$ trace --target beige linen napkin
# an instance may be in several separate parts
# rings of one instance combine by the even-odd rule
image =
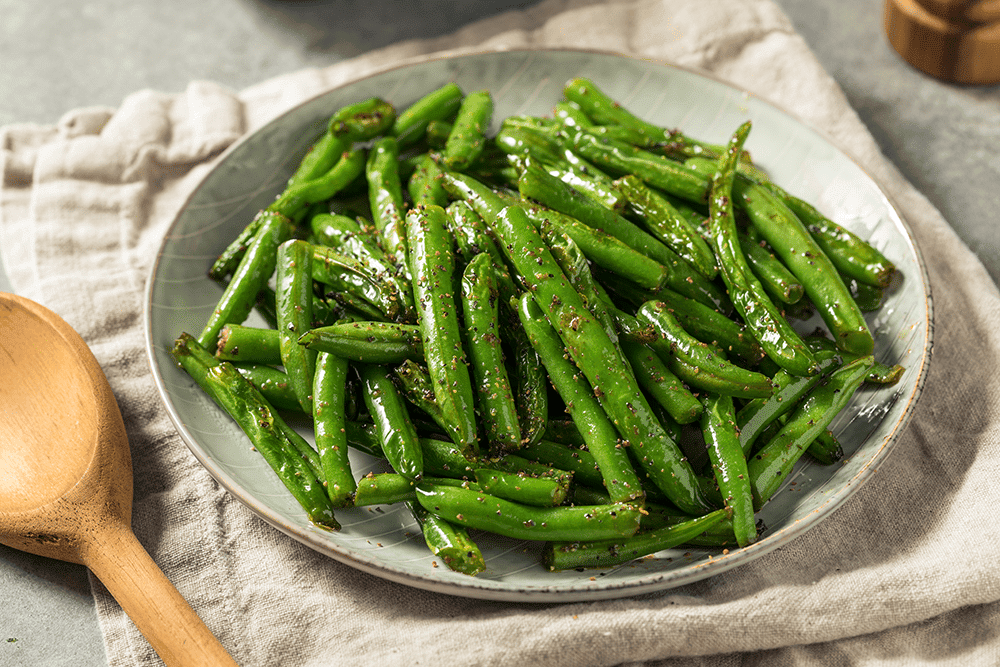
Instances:
[[[0,250],[16,291],[59,312],[85,337],[108,375],[128,425],[136,473],[134,528],[152,556],[240,663],[249,666],[359,664],[374,665],[563,665],[577,667],[646,663],[661,665],[995,664],[1000,651],[1000,565],[990,552],[995,543],[994,510],[1000,503],[1000,380],[1000,297],[985,271],[930,204],[883,159],[871,137],[780,10],[768,0],[548,0],[526,11],[500,15],[440,39],[404,43],[326,68],[296,72],[237,93],[200,81],[178,95],[139,91],[116,109],[73,110],[55,127],[15,126],[1,131],[3,184],[0,193]],[[225,146],[298,102],[341,82],[403,59],[444,49],[578,46],[636,54],[706,69],[784,107],[831,135],[890,191],[927,257],[936,306],[935,358],[913,421],[887,462],[863,489],[825,522],[790,544],[738,569],[673,591],[608,602],[535,605],[478,601],[428,593],[381,580],[319,555],[263,523],[213,481],[175,434],[156,393],[142,347],[141,314],[143,284],[163,233],[182,202]],[[151,649],[96,579],[93,593],[112,666],[159,664]]]

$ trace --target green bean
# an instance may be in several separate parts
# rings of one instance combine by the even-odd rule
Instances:
[[[334,275],[330,275],[333,284],[324,286],[325,294],[323,298],[335,304],[336,309],[345,314],[348,320],[377,321],[386,322],[388,318],[385,313],[365,299],[359,294],[360,290],[365,288],[364,284],[351,284]]]
[[[622,126],[655,142],[666,140],[670,136],[663,128],[644,121],[610,98],[591,80],[581,77],[576,77],[568,81],[563,88],[563,92],[567,99],[574,103],[593,123],[605,126]]]
[[[553,110],[554,118],[562,124],[571,126],[590,127],[594,125],[594,123],[581,108],[576,102],[565,100],[555,104]]]
[[[454,263],[452,251],[453,243],[447,230],[447,215],[442,207],[431,205],[410,210],[406,216],[408,244],[414,295],[419,314],[419,324],[424,347],[427,366],[432,382],[436,401],[448,417],[455,420],[450,432],[463,452],[471,455],[478,451],[472,383],[459,325],[459,307],[453,291]]]
[[[588,506],[532,507],[465,488],[419,483],[417,487],[417,500],[423,507],[451,523],[492,532],[517,539],[542,541],[566,539],[612,539],[633,535],[638,528],[641,513],[637,506],[622,504]]]
[[[737,310],[770,359],[793,374],[808,375],[815,372],[816,362],[806,345],[776,307],[752,272],[740,247],[733,210],[732,195],[736,161],[751,126],[748,120],[734,134],[724,157],[720,159],[718,170],[712,180],[709,227],[724,282]]]
[[[790,416],[780,432],[751,457],[748,464],[755,508],[759,509],[776,492],[810,443],[827,428],[835,416],[841,412],[869,373],[874,361],[872,356],[858,358],[837,369],[810,392]]]
[[[474,467],[481,463],[470,461],[453,443],[432,437],[421,437],[419,441],[423,452],[424,466],[426,475],[436,477],[443,477],[463,480],[474,479]]]
[[[383,366],[365,364],[360,366],[359,371],[364,387],[363,392],[365,403],[374,422],[383,454],[396,472],[409,478],[419,480],[423,474],[423,456],[418,437],[407,410],[402,396],[389,377],[387,369]]]
[[[676,290],[714,307],[723,307],[727,300],[720,290],[678,257],[676,253],[651,235],[617,213],[592,201],[555,177],[529,165],[518,180],[518,188],[524,197],[535,200],[546,207],[569,216],[592,228],[602,231],[666,268],[667,274],[663,282]]]
[[[449,203],[445,208],[447,215],[448,228],[455,242],[456,254],[462,263],[467,265],[474,257],[483,252],[488,252],[495,260],[499,260],[502,265],[502,257],[490,238],[485,234],[482,221],[478,214],[466,200],[459,199]],[[491,245],[493,250],[487,250]]]
[[[873,246],[849,230],[835,223],[824,216],[813,206],[807,202],[788,193],[771,182],[763,185],[779,197],[790,210],[798,217],[838,270],[845,275],[871,286],[884,288],[889,285],[896,270],[895,265]]]
[[[821,464],[826,465],[831,465],[843,459],[844,453],[839,441],[829,429],[827,429],[819,434],[808,446],[806,451],[812,458]]]
[[[842,277],[851,295],[858,307],[863,312],[873,312],[881,308],[885,294],[883,288],[879,287],[875,287],[846,276],[842,274]]]
[[[560,153],[562,149],[557,140],[546,131],[540,131],[534,127],[522,125],[514,125],[504,122],[494,139],[494,142],[498,148],[506,153],[510,162],[510,157],[517,157],[517,163],[525,155],[532,155],[539,161],[554,164],[564,161]]]
[[[425,134],[425,139],[427,144],[431,149],[440,150],[445,147],[447,140],[453,129],[454,125],[452,122],[445,120],[432,120],[427,123]]]
[[[416,169],[407,182],[407,191],[415,207],[434,205],[442,207],[447,206],[448,198],[442,183],[442,172],[433,153],[427,153],[418,163]]]
[[[440,557],[449,568],[455,571],[473,576],[485,570],[485,561],[479,548],[464,528],[456,526],[429,512],[416,502],[407,503],[422,530],[426,543],[433,554]]]
[[[550,209],[557,211],[616,238],[654,261],[669,260],[670,256],[664,252],[662,243],[613,211],[607,208],[594,203],[574,188],[536,166],[528,163],[518,182],[518,187],[522,196],[536,201]]]
[[[584,538],[572,538],[547,544],[542,557],[544,566],[551,571],[584,568],[606,568],[624,563],[684,544],[726,518],[727,510],[717,510],[708,514],[680,523],[637,534],[627,538],[614,538],[602,540],[588,540]]]
[[[776,254],[803,285],[804,290],[842,350],[859,355],[871,354],[874,342],[864,318],[834,266],[798,218],[771,191],[739,176],[733,184],[733,197],[743,207],[754,226],[767,241]]]
[[[467,94],[462,101],[442,154],[444,165],[448,170],[463,171],[482,154],[486,141],[485,133],[491,120],[493,111],[493,101],[489,90],[478,90]]]
[[[650,295],[652,299],[664,302],[684,329],[701,342],[719,345],[725,353],[737,356],[749,365],[757,365],[763,354],[761,346],[744,325],[731,319],[702,303],[679,294],[668,289],[661,289]]]
[[[480,468],[475,471],[475,478],[483,492],[508,500],[531,506],[550,507],[561,505],[566,498],[570,487],[570,480],[547,477],[534,477],[529,475],[486,468]]]
[[[455,419],[446,416],[436,401],[431,380],[427,370],[419,365],[415,360],[407,359],[394,368],[392,377],[403,395],[415,406],[425,413],[438,428],[450,437],[455,428]]]
[[[569,162],[564,158],[556,162],[551,162],[540,159],[534,162],[548,173],[575,189],[599,204],[613,210],[619,210],[623,203],[623,196],[614,188],[614,181],[604,174],[584,161],[567,149],[564,153],[574,158],[575,162]]]
[[[617,430],[594,395],[593,388],[567,357],[562,340],[546,320],[541,309],[531,294],[525,293],[519,300],[518,314],[530,341],[545,366],[549,379],[565,403],[567,412],[576,424],[601,472],[604,486],[616,503],[642,498],[641,485],[627,454],[619,441]]]
[[[627,143],[595,134],[588,128],[567,131],[565,135],[566,145],[598,167],[619,175],[631,174],[653,187],[658,188],[692,202],[706,203],[710,184],[708,179],[675,161]]]
[[[346,150],[332,169],[324,174],[312,180],[300,182],[290,186],[280,194],[278,198],[267,207],[267,211],[280,213],[290,219],[301,217],[306,211],[309,205],[329,199],[344,189],[363,173],[366,160],[365,151],[361,149]]]
[[[530,127],[503,127],[495,139],[496,145],[507,154],[508,162],[518,169],[523,169],[526,157],[555,177],[571,186],[600,204],[612,209],[619,209],[623,202],[623,197],[616,189],[611,178],[593,165],[563,146],[554,138],[547,133]]]
[[[318,245],[326,246],[336,249],[360,236],[367,247],[374,242],[374,238],[370,236],[370,229],[363,226],[360,220],[352,218],[346,215],[320,211],[308,217],[312,242]]]
[[[284,485],[298,501],[314,524],[324,529],[339,530],[340,526],[335,518],[332,506],[313,468],[287,439],[287,426],[277,413],[251,384],[228,362],[218,361],[188,334],[182,334],[177,340],[172,350],[173,357],[206,393],[237,423]]]
[[[865,382],[889,386],[895,385],[901,378],[905,371],[905,367],[899,364],[889,365],[877,361],[873,366],[871,372]]]
[[[407,264],[405,232],[403,218],[405,211],[401,181],[399,174],[398,163],[399,148],[395,137],[379,137],[373,144],[366,163],[369,203],[375,227],[381,236],[385,249],[399,266],[405,268]]]
[[[781,369],[773,377],[774,392],[770,397],[754,399],[746,403],[737,414],[737,421],[740,431],[740,440],[744,454],[749,454],[755,441],[769,424],[779,417],[793,410],[801,398],[820,382],[821,377],[841,363],[839,356],[830,350],[814,349],[814,355],[818,363],[817,373],[811,376],[795,376]]]
[[[591,227],[569,216],[550,209],[528,205],[525,209],[530,219],[540,228],[544,224],[548,224],[557,232],[566,236],[577,246],[590,261],[608,271],[649,289],[657,289],[665,284],[669,276],[668,269],[646,255],[634,249],[619,239],[596,228]]]
[[[322,213],[314,216],[309,222],[317,243],[322,246],[329,246],[331,252],[351,258],[365,269],[365,273],[387,284],[389,290],[397,296],[399,303],[397,318],[403,321],[410,321],[415,319],[412,292],[408,277],[400,275],[403,267],[397,263],[395,255],[386,255],[376,236],[379,232],[369,225],[361,226],[363,221],[355,220],[343,215]]]
[[[478,466],[509,473],[540,478],[551,478],[566,484],[572,483],[574,476],[573,471],[561,469],[529,459],[518,454],[508,454],[495,458],[481,458],[478,462]]]
[[[574,422],[570,419],[556,419],[554,418],[549,420],[546,426],[545,437],[548,440],[563,445],[572,445],[581,446],[586,444],[585,439]],[[521,450],[522,454],[530,450],[530,447],[526,447]]]
[[[241,231],[227,246],[214,261],[207,273],[208,277],[220,282],[235,271],[254,238],[265,218],[283,217],[280,213],[261,211]]]
[[[702,412],[702,405],[698,400],[668,368],[659,356],[648,347],[634,341],[626,340],[621,342],[621,346],[632,367],[639,384],[655,401],[661,405],[674,420],[681,424],[691,423],[698,420]]]
[[[418,361],[425,357],[419,326],[377,321],[355,321],[314,328],[298,338],[299,344],[313,350],[331,353],[352,361],[377,364],[398,364],[407,359]]]
[[[462,303],[466,333],[466,342],[475,389],[477,412],[488,443],[494,452],[510,452],[520,447],[521,434],[515,401],[504,362],[499,329],[498,298],[491,258],[487,253],[480,253],[468,264],[462,276]]]
[[[640,307],[636,317],[641,323],[652,326],[663,340],[660,345],[665,348],[669,346],[670,356],[697,369],[698,386],[707,390],[731,396],[745,398],[765,397],[771,395],[772,387],[769,379],[763,374],[743,368],[726,360],[720,353],[692,336],[682,328],[665,303],[650,301]],[[676,374],[675,366],[667,360],[671,369]]]
[[[593,275],[589,261],[579,246],[567,235],[559,231],[543,219],[539,225],[539,230],[544,241],[567,278],[582,298],[587,308],[598,321],[614,344],[618,345],[618,334],[614,318],[610,312],[610,297]],[[531,208],[527,213],[532,216]]]
[[[255,327],[237,324],[227,324],[220,329],[216,355],[221,360],[235,361],[271,365],[281,365],[280,346],[280,339],[278,331],[274,329]]]
[[[648,231],[672,249],[682,258],[709,280],[714,279],[718,274],[718,268],[714,254],[698,231],[667,199],[648,187],[638,177],[627,175],[614,182],[627,200],[629,208],[642,219]]]
[[[289,187],[322,177],[334,166],[353,141],[364,140],[376,136],[389,127],[395,121],[395,110],[390,104],[378,98],[372,98],[340,108],[328,119],[326,131],[311,147],[288,182]]]
[[[250,363],[230,361],[240,374],[250,381],[266,400],[277,409],[293,412],[301,412],[302,408],[285,372],[271,366]]]
[[[244,322],[255,304],[257,295],[273,274],[276,266],[277,247],[291,236],[291,228],[288,219],[280,215],[274,215],[263,218],[260,226],[242,258],[230,282],[226,287],[218,303],[198,338],[198,344],[207,349],[216,348],[220,329],[227,324],[240,324]]]
[[[581,437],[579,446],[569,446],[545,439],[540,440],[519,450],[518,455],[542,465],[572,473],[573,485],[582,485],[603,490],[607,494],[608,502],[624,502],[638,498],[634,489],[624,493],[617,493],[613,500],[608,492],[602,470],[594,454],[587,448],[586,441]],[[623,464],[630,465],[626,458]]]
[[[372,138],[393,121],[395,110],[382,100],[373,99],[347,106],[339,110],[329,119],[327,131],[314,143],[290,178],[283,193],[272,204],[253,219],[215,261],[209,272],[210,278],[219,279],[233,272],[265,216],[280,214],[294,221],[304,214],[307,204],[303,204],[303,197],[318,202],[327,199],[352,181],[358,174],[352,170],[357,166],[356,156],[344,159],[352,141]],[[321,196],[333,188],[328,197]]]
[[[348,138],[334,135],[327,129],[310,148],[286,184],[290,186],[316,179],[326,173],[334,166],[350,143]]]
[[[312,394],[316,352],[298,344],[298,337],[312,326],[312,277],[311,264],[313,251],[311,245],[305,241],[293,239],[282,244],[277,250],[276,305],[280,348],[282,363],[305,414],[312,415]]]
[[[445,120],[451,118],[457,112],[463,97],[462,90],[455,84],[450,82],[425,95],[398,114],[390,131],[391,135],[396,137],[400,147],[409,146],[417,142],[423,137],[429,122],[433,120]]]
[[[626,366],[620,363],[618,350],[598,322],[590,315],[578,293],[574,290],[523,210],[515,206],[510,206],[494,219],[488,222],[508,260],[514,265],[548,319],[553,322],[571,357],[587,379],[619,434],[630,443],[631,451],[663,491],[681,508],[697,513],[711,506],[703,497],[692,470],[675,443],[670,440],[651,411],[634,377]]]
[[[710,395],[704,399],[705,409],[701,419],[701,427],[705,440],[715,479],[726,505],[732,512],[731,519],[738,546],[744,547],[755,541],[757,537],[752,495],[746,460],[741,447],[732,398],[728,396]]]
[[[402,319],[405,315],[407,305],[396,283],[388,277],[382,267],[361,261],[328,247],[313,245],[312,279],[330,287],[339,292],[348,292],[372,305],[388,320]]]
[[[416,487],[417,481],[410,477],[397,473],[369,473],[358,480],[354,503],[357,507],[387,504],[391,504],[416,500]]]
[[[721,548],[731,546],[737,546],[732,520],[725,516],[722,520],[708,527],[702,532],[685,541],[683,545],[716,548]],[[640,524],[640,530],[644,532],[692,521],[692,517],[678,513],[675,509],[654,504],[646,504],[646,512]],[[756,525],[756,531],[759,536],[764,530],[764,522],[758,521]]]
[[[381,135],[392,128],[396,120],[396,112],[394,107],[389,103],[377,97],[373,97],[340,110],[331,117],[328,123],[328,132],[336,136],[345,138],[351,141],[361,141]]]
[[[520,429],[522,446],[536,443],[544,434],[548,420],[549,412],[548,380],[543,362],[524,330],[518,327],[509,330],[512,335],[508,336],[512,353],[510,377],[512,381],[515,401]]]
[[[345,426],[348,365],[347,360],[325,352],[317,353],[313,384],[313,421],[315,442],[324,474],[327,494],[334,507],[346,507],[353,504],[354,493],[357,487],[350,464]]]
[[[751,270],[766,291],[782,303],[789,304],[797,303],[803,296],[804,290],[801,284],[781,262],[767,249],[744,234],[738,234],[739,245]]]

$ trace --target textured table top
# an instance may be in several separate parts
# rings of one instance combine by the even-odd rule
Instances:
[[[236,89],[307,66],[322,66],[404,39],[446,34],[471,21],[533,2],[493,0],[418,0],[392,5],[391,13],[378,3],[349,0],[309,0],[291,3],[274,0],[178,0],[168,3],[149,0],[49,0],[43,13],[34,3],[0,0],[0,125],[23,122],[52,123],[70,109],[87,106],[117,106],[126,95],[143,87],[179,93],[192,78],[213,80]],[[983,262],[995,282],[1000,282],[1000,233],[996,220],[1000,201],[1000,87],[959,87],[934,80],[910,68],[888,45],[881,28],[881,3],[874,0],[840,0],[836,3],[817,3],[812,0],[776,0],[841,87],[890,160],[928,197]],[[108,665],[85,568],[29,555],[0,546],[0,664],[39,667]],[[11,287],[0,269],[0,291]]]

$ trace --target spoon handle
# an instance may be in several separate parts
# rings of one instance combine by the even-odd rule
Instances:
[[[237,664],[151,558],[128,526],[113,520],[102,528],[82,555],[84,562],[109,590],[167,666],[188,667],[193,665],[214,666],[233,666]]]

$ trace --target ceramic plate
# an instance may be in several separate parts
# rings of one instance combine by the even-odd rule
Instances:
[[[925,269],[908,229],[879,186],[824,136],[773,105],[717,80],[689,70],[611,54],[570,51],[516,51],[434,59],[389,70],[340,86],[293,109],[230,148],[192,195],[166,235],[149,280],[146,305],[148,353],[163,400],[185,443],[215,479],[266,521],[293,538],[337,560],[373,574],[405,584],[444,593],[490,599],[529,601],[572,601],[621,597],[674,587],[717,574],[756,558],[814,527],[857,490],[888,453],[911,414],[927,370],[931,341],[931,303]],[[747,147],[778,184],[805,199],[882,250],[899,268],[903,278],[868,322],[876,337],[876,357],[887,364],[903,364],[907,370],[897,386],[862,390],[831,426],[848,454],[842,463],[826,467],[803,461],[759,515],[769,529],[755,545],[728,552],[683,548],[609,570],[549,573],[539,563],[540,545],[477,534],[488,569],[474,578],[437,566],[404,506],[338,511],[343,530],[332,533],[315,528],[237,427],[172,362],[167,349],[182,330],[198,335],[221,292],[205,275],[212,261],[245,224],[274,198],[332,112],[346,104],[379,95],[401,108],[443,83],[454,80],[466,91],[487,88],[494,94],[497,119],[514,114],[549,115],[565,81],[574,76],[588,76],[619,102],[651,121],[721,144],[747,118],[755,122]],[[373,470],[377,463],[355,452],[353,462],[358,476]]]

